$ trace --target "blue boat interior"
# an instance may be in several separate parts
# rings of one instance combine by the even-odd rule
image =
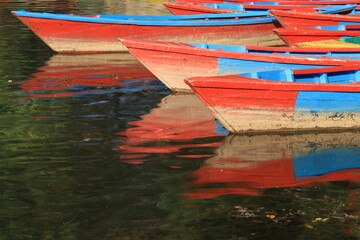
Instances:
[[[203,3],[203,5],[216,9],[224,9],[240,11],[253,11],[253,9],[248,9],[242,4],[219,4],[207,3]],[[255,10],[259,12],[264,12],[264,14],[269,14],[268,10],[263,8],[259,7],[260,8]],[[275,5],[277,4],[271,3],[268,5]]]
[[[311,28],[313,28],[325,30],[336,31],[348,30],[347,27],[349,25],[353,25],[353,28],[352,26],[351,31],[355,31],[360,30],[360,20],[357,22],[339,22],[338,25],[330,26],[315,26]],[[358,25],[359,26],[354,26],[354,25]]]
[[[104,18],[84,16],[64,14],[42,13],[22,11],[13,11],[11,12],[21,17],[27,17],[47,19],[51,19],[73,21],[83,22],[100,23],[110,23],[143,25],[154,26],[223,26],[252,24],[267,23],[276,21],[275,17],[267,16],[243,17],[244,13],[209,14],[193,15],[185,15],[188,16],[187,20],[185,16],[165,16],[139,17],[141,19],[136,19],[137,17],[124,15],[117,18]]]
[[[331,58],[335,58],[358,59],[360,56],[360,47],[358,52],[350,51],[346,52],[346,51],[337,52],[335,48],[333,52],[328,51],[310,52],[305,50],[300,52],[299,51],[293,52],[289,51],[267,50],[247,49],[246,46],[219,45],[202,43],[186,43],[189,45],[200,48],[214,50],[219,50],[235,52],[244,53],[254,53],[263,54],[282,55],[287,56],[287,55],[303,57],[321,57],[325,56]]]
[[[265,16],[269,14],[269,12],[261,11],[243,11],[245,12],[237,13],[231,13],[215,14],[217,15],[211,14],[205,14],[183,15],[108,15],[104,14],[94,15],[98,18],[108,19],[121,20],[184,20],[207,19],[214,19],[242,17],[250,17]]]
[[[267,80],[272,81],[293,82],[308,83],[323,83],[344,84],[353,84],[360,81],[360,70],[351,70],[331,72],[327,72],[304,74],[293,74],[292,70],[287,69],[285,70],[268,71],[256,72],[242,73],[237,75],[248,77]]]
[[[336,5],[325,7],[321,6],[321,5],[317,6],[311,5],[298,5],[301,6],[313,6],[317,8],[314,8],[320,12],[318,13],[327,14],[333,14],[340,13],[346,11],[352,11],[348,14],[356,14],[356,4],[347,4],[343,5]],[[248,9],[242,4],[238,4],[230,3],[226,4],[218,3],[203,3],[203,5],[216,9],[228,9],[241,11],[245,11],[254,10],[252,7],[252,9]],[[279,6],[278,2],[244,2],[244,4],[254,5],[258,5],[259,7],[260,8],[255,10],[260,11],[267,11],[264,7],[260,7],[265,5],[272,6]],[[282,5],[285,6],[293,6],[291,5]]]
[[[223,75],[236,74],[254,72],[273,71],[277,70],[294,69],[310,69],[317,68],[332,67],[335,65],[329,65],[311,64],[310,65],[308,61],[307,64],[303,63],[296,63],[269,61],[257,60],[253,60],[226,58],[218,58],[217,69],[219,75]]]
[[[352,11],[348,14],[351,15],[353,15],[358,13],[358,10],[356,10],[356,4],[346,4],[344,5],[335,5],[327,7],[320,7],[315,9],[318,10],[319,10],[321,14],[334,14],[341,13],[345,11]]]
[[[206,43],[186,43],[189,45],[196,47],[205,49],[218,50],[230,51],[237,52],[241,52],[245,53],[248,52],[248,51],[245,46],[241,46],[225,45],[208,44]]]
[[[335,31],[346,30],[346,25],[338,24],[340,25],[330,26],[315,26],[311,28],[313,28],[325,30]]]

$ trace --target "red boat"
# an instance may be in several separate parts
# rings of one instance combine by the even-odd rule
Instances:
[[[318,11],[314,8],[325,7],[325,5],[307,6],[283,5],[268,5],[265,3],[262,5],[255,5],[243,3],[235,4],[225,4],[193,3],[166,2],[162,4],[164,4],[166,8],[170,11],[175,15],[186,15],[197,14],[220,13],[230,13],[248,11],[260,11],[264,12],[267,16],[269,14],[268,10],[271,9],[289,10],[293,10],[309,12],[314,12]]]
[[[74,52],[116,52],[127,51],[127,48],[118,41],[119,38],[131,38],[153,40],[158,40],[180,42],[207,42],[215,44],[232,44],[241,45],[253,43],[253,45],[257,43],[267,46],[284,44],[271,30],[279,25],[274,17],[262,17],[242,18],[244,13],[195,15],[185,16],[137,16],[115,15],[85,16],[61,14],[41,13],[35,13],[23,11],[13,11],[13,13],[51,48],[56,52],[61,52],[65,53]]]
[[[358,15],[347,15],[325,14],[321,14],[305,12],[288,11],[278,10],[270,10],[270,12],[279,22],[284,28],[308,28],[318,26],[336,26],[341,22],[345,22],[360,23],[360,19]]]
[[[249,0],[251,1],[243,0],[174,0],[174,2],[185,3],[231,3],[229,4],[238,3],[242,3],[259,4],[268,3],[280,5],[336,5],[355,4],[360,4],[360,0],[306,0],[301,1],[297,0],[287,0],[283,1],[265,0]]]
[[[273,31],[280,36],[279,37],[289,46],[296,46],[296,44],[304,42],[309,42],[325,40],[339,39],[343,37],[356,37],[360,36],[360,31],[342,30],[328,30],[312,28],[301,29],[303,28],[297,29],[278,28]],[[317,47],[321,47],[320,45]]]
[[[216,46],[216,48],[210,49],[208,44],[190,44],[167,42],[138,40],[134,39],[124,39],[120,40],[128,47],[130,53],[132,54],[142,63],[161,81],[174,92],[187,92],[191,91],[190,87],[184,83],[185,78],[200,76],[210,76],[234,74],[256,71],[282,69],[293,69],[316,68],[328,66],[336,66],[354,64],[359,64],[359,60],[334,59],[323,57],[300,55],[293,56],[289,55],[284,55],[249,53],[243,51],[235,50],[235,46]]]
[[[191,78],[185,81],[202,101],[211,109],[217,119],[222,123],[225,128],[233,133],[282,132],[331,130],[348,129],[360,129],[360,102],[359,65],[355,66],[346,66],[327,68],[292,70],[286,70],[254,72],[236,75]]]

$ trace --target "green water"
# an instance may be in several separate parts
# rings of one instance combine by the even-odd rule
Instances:
[[[359,219],[360,143],[357,133],[304,134],[296,136],[227,136],[206,108],[193,95],[174,95],[129,54],[106,54],[75,56],[56,55],[29,30],[10,14],[10,10],[19,10],[90,14],[95,13],[122,14],[169,14],[159,1],[129,0],[124,2],[99,0],[57,1],[10,1],[0,1],[0,187],[0,240],[99,239],[103,240],[162,239],[316,239],[360,239]],[[309,174],[300,177],[299,169]]]

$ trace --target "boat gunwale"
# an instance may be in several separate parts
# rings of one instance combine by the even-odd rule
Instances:
[[[24,17],[32,18],[54,20],[70,21],[90,23],[115,24],[128,24],[139,25],[162,26],[194,26],[198,27],[217,26],[245,25],[250,24],[259,24],[277,22],[276,17],[269,16],[237,18],[237,16],[241,16],[242,13],[211,14],[205,14],[201,17],[205,19],[191,19],[187,20],[182,19],[178,20],[168,20],[154,19],[156,20],[146,19],[135,20],[131,19],[118,19],[90,17],[75,15],[60,14],[46,13],[39,13],[23,11],[12,11],[12,14],[20,18],[26,18]],[[230,17],[233,19],[223,19],[226,17]],[[206,16],[210,17],[208,20]],[[198,15],[197,18],[200,18]]]
[[[259,79],[237,75],[227,75],[225,76],[199,77],[195,77],[189,78],[184,80],[187,85],[189,85],[195,92],[194,88],[210,88],[233,89],[247,89],[260,90],[283,91],[308,91],[331,92],[349,92],[360,93],[360,83],[347,84],[331,83],[314,83],[292,82],[274,81]]]
[[[308,12],[290,11],[274,9],[269,10],[269,11],[272,16],[279,17],[283,17],[301,19],[301,18],[306,19],[314,19],[318,20],[334,22],[338,21],[349,22],[359,22],[360,24],[360,18],[356,15],[347,15],[327,14],[323,14]],[[277,19],[280,21],[281,23],[281,19]]]

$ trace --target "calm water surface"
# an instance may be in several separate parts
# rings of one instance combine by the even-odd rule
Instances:
[[[10,14],[9,10],[19,10],[90,14],[95,13],[122,14],[170,14],[159,0],[91,0],[47,1],[1,0],[0,5],[0,113],[0,240],[100,239],[104,240],[135,239],[360,239],[359,219],[360,135],[356,132],[286,135],[227,136],[208,111],[193,95],[173,94],[129,54],[67,55],[56,55],[22,24]]]

